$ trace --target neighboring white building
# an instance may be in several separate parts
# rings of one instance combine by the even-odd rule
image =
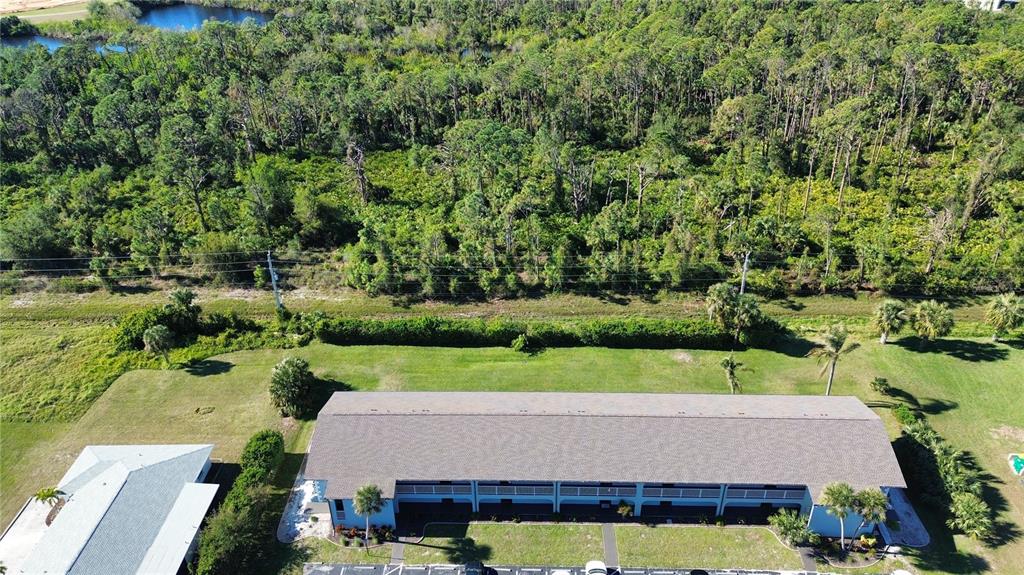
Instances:
[[[125,575],[136,574],[160,574],[175,575],[194,547],[198,530],[217,491],[218,485],[201,483],[209,470],[212,445],[112,445],[86,446],[56,487],[64,494],[65,502],[49,526],[44,523],[50,506],[31,499],[0,537],[0,560],[10,574]]]

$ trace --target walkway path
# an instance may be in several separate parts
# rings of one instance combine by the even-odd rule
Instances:
[[[615,525],[607,522],[602,525],[602,530],[604,550],[604,560],[607,567],[620,567],[617,549],[617,544],[615,534]]]
[[[397,542],[391,542],[391,564],[402,564],[404,561],[404,553],[405,543],[409,541],[416,541],[418,538],[404,537],[400,537]]]
[[[817,568],[817,564],[813,552],[813,548],[809,547],[797,547],[797,551],[800,556],[802,567],[805,571],[815,571]]]
[[[890,545],[913,547],[923,547],[929,544],[930,537],[903,489],[892,488],[889,492],[889,499],[892,509],[899,521],[899,530],[888,529],[891,536]]]

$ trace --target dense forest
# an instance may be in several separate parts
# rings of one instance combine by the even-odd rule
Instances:
[[[162,32],[134,24],[122,3],[60,30],[81,40],[52,54],[43,49],[0,49],[0,255],[4,269],[100,276],[109,280],[161,275],[170,265],[193,264],[219,282],[254,282],[249,258],[268,249],[343,269],[338,281],[373,293],[447,297],[511,296],[549,291],[636,292],[701,289],[725,279],[766,295],[869,289],[911,295],[983,293],[1024,288],[1024,12],[980,12],[957,0],[858,2],[567,0],[321,0],[282,5],[269,25],[208,23],[198,32]],[[98,52],[85,40],[100,38],[128,47],[125,53]]]

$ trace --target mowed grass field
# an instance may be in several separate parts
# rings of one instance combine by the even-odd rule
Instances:
[[[714,568],[738,568],[784,570],[800,570],[801,564],[798,553],[782,545],[772,532],[764,528],[743,528],[704,526],[663,526],[653,527],[620,525],[615,528],[617,545],[620,561],[624,566],[637,567]]]
[[[555,525],[471,523],[467,525],[442,525],[428,526],[425,536],[419,544],[406,544],[404,560],[409,564],[465,563],[471,561],[479,561],[495,565],[527,565],[568,567],[581,566],[588,560],[603,557],[603,540],[600,526],[596,524],[563,524]]]
[[[215,442],[214,456],[233,462],[249,434],[266,426],[285,430],[290,440],[289,452],[302,453],[312,423],[281,420],[270,406],[267,389],[271,367],[287,354],[307,358],[318,375],[364,390],[469,390],[695,392],[723,393],[726,389],[719,362],[724,353],[698,350],[625,350],[594,348],[553,349],[531,356],[500,348],[469,349],[374,346],[345,347],[314,344],[299,349],[246,351],[219,356],[192,370],[142,370],[130,372],[118,379],[76,423],[4,423],[0,428],[3,451],[3,517],[8,521],[28,496],[40,487],[55,483],[82,446],[92,443],[157,442]],[[844,358],[839,367],[834,394],[854,394],[870,401],[890,401],[870,391],[868,384],[874,376],[887,377],[892,385],[915,397],[935,427],[955,445],[971,453],[993,479],[987,496],[998,512],[998,521],[1009,540],[992,549],[932,525],[935,547],[910,559],[921,572],[1024,573],[1024,543],[1020,534],[1024,519],[1024,487],[1012,476],[1005,462],[1006,453],[1021,450],[1024,422],[1020,409],[1024,349],[980,340],[945,341],[931,351],[919,352],[915,342],[901,342],[884,346],[866,339],[862,348]],[[753,350],[737,353],[744,393],[822,394],[824,387],[815,362],[796,349],[784,352]],[[895,434],[896,428],[886,408],[879,410]]]

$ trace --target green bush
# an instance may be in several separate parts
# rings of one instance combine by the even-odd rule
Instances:
[[[112,341],[116,349],[122,351],[138,350],[143,348],[143,335],[147,329],[162,323],[163,317],[162,308],[146,308],[127,313],[119,319],[111,334]]]
[[[233,330],[237,332],[255,331],[261,328],[255,321],[242,317],[235,311],[231,311],[225,314],[217,312],[211,313],[199,321],[199,333],[206,335],[215,335],[228,330]]]
[[[47,286],[46,291],[53,293],[73,293],[78,294],[94,292],[102,288],[103,284],[98,280],[94,278],[82,278],[70,276],[62,276],[49,282]]]
[[[523,353],[529,353],[529,342],[526,334],[520,334],[514,338],[511,344],[511,348],[515,351]]]
[[[808,528],[807,520],[806,516],[799,514],[797,511],[789,509],[780,509],[779,511],[768,518],[769,524],[775,529],[778,534],[787,544],[796,546],[808,543],[816,543],[817,535]]]
[[[286,357],[273,368],[270,387],[271,400],[283,416],[298,417],[307,414],[313,399],[313,390],[316,380],[305,360],[294,357]]]
[[[251,490],[245,505],[222,505],[217,512],[207,521],[200,534],[198,556],[194,571],[195,575],[217,575],[250,572],[257,570],[263,558],[269,531],[268,520],[271,497],[265,487],[258,487]]]
[[[887,379],[882,377],[875,377],[870,383],[871,389],[877,392],[885,395],[889,395],[892,391],[892,388]]]
[[[893,415],[895,418],[901,425],[906,426],[910,425],[918,421],[918,416],[905,404],[901,403],[892,408]]]
[[[240,459],[241,468],[245,471],[252,469],[258,469],[262,471],[264,477],[270,476],[282,462],[284,454],[284,440],[282,434],[278,431],[267,429],[257,433],[250,438],[243,450]]]

